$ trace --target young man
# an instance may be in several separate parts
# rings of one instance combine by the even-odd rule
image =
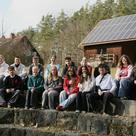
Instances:
[[[34,66],[33,65],[32,70],[33,75],[28,78],[28,89],[26,94],[26,98],[25,109],[26,109],[30,108],[28,107],[31,106],[30,110],[36,109],[37,107],[37,97],[41,97],[42,99],[42,94],[44,90],[44,80],[43,76],[42,76],[38,74],[39,72],[38,66]]]
[[[4,58],[1,54],[0,56],[0,89],[2,89],[3,85],[3,78],[4,80],[5,76],[8,76],[8,71],[7,73],[9,65],[5,63]]]
[[[32,60],[33,63],[29,66],[28,71],[28,76],[29,78],[32,74],[32,67],[34,66],[38,66],[39,72],[40,75],[43,76],[44,76],[44,66],[43,68],[42,64],[39,63],[39,59],[38,56],[34,56]]]
[[[27,70],[25,66],[21,63],[20,57],[16,56],[14,60],[15,63],[10,66],[14,66],[15,72],[15,74],[21,77],[22,84],[21,89],[22,93],[24,90],[24,83],[26,79],[27,78],[25,78],[27,74]]]
[[[92,108],[92,110],[96,111],[96,104],[95,100],[102,100],[103,102],[103,115],[107,114],[106,113],[107,104],[110,102],[113,97],[113,93],[116,89],[117,87],[115,83],[114,79],[111,75],[106,73],[106,65],[104,64],[99,64],[98,69],[100,73],[100,74],[101,75],[97,76],[96,81],[97,92],[91,93],[86,95],[87,101],[91,104]]]
[[[98,59],[98,64],[104,64],[105,62],[103,61],[105,61],[104,57],[100,56]],[[97,66],[94,71],[94,75],[95,79],[99,74],[100,76],[100,73]],[[109,66],[105,64],[106,73],[109,73],[110,75],[110,70]]]
[[[8,71],[10,75],[6,77],[6,78],[3,84],[3,89],[0,90],[0,106],[5,107],[6,107],[6,103],[5,98],[6,97],[9,95],[11,95],[11,97],[7,104],[8,108],[12,107],[12,106],[17,100],[20,95],[21,91],[20,92],[21,86],[21,78],[17,75],[15,75],[15,71],[13,66],[9,66],[8,69]]]
[[[73,66],[75,70],[76,73],[77,71],[77,67],[73,61],[72,63],[71,57],[66,57],[65,60],[65,64],[66,64],[64,68],[63,67],[62,75],[61,73],[62,78],[65,78],[65,75],[67,71],[70,66]]]
[[[56,66],[58,71],[58,75],[60,75],[60,65],[55,63],[57,62],[56,61],[57,57],[54,55],[53,55],[50,60],[51,60],[51,64],[47,65],[45,72],[45,79],[46,79],[48,75],[49,77],[49,73],[52,66]]]

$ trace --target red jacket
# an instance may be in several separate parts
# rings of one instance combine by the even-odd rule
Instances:
[[[89,64],[88,66],[88,69],[90,74],[92,74],[92,68]],[[77,72],[78,77],[79,76],[79,72],[82,67],[83,66],[79,66]]]
[[[79,91],[78,84],[79,79],[77,75],[76,77],[75,81],[76,79],[76,84],[71,92],[71,94],[76,93]],[[64,79],[63,89],[67,92],[69,92],[69,87],[68,89],[69,83],[69,79],[67,78]]]

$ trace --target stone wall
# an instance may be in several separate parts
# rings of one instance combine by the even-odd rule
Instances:
[[[130,135],[128,136],[136,135],[136,123],[133,121],[124,120],[113,116],[104,116],[91,113],[82,114],[82,113],[69,112],[65,112],[53,110],[35,110],[29,111],[31,110],[18,109],[14,109],[0,108],[0,123],[1,125],[6,124],[17,126],[22,126],[20,127],[10,127],[7,129],[3,126],[0,127],[0,136],[6,136],[4,133],[10,133],[7,136],[12,136],[13,131],[15,131],[15,130],[20,133],[20,136],[31,136],[33,133],[33,136],[41,136],[46,134],[48,136],[60,136],[65,133],[65,132],[62,131],[68,131],[75,132],[77,133],[74,135],[79,135],[79,133],[83,133],[81,134],[86,136],[92,134],[102,135],[106,135],[121,136],[121,135],[126,136]],[[41,128],[48,128],[48,131],[46,130],[38,132],[40,131],[36,129],[35,128],[35,132],[32,128],[32,127]],[[52,127],[55,128],[59,128],[62,132],[56,131],[54,131],[50,132],[50,131]],[[75,133],[69,133],[68,135],[73,136],[71,135]],[[26,127],[31,127],[31,129],[26,129]]]

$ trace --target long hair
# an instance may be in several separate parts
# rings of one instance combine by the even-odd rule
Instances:
[[[73,66],[70,66],[67,71],[65,77],[67,78],[71,78],[72,82],[71,85],[73,88],[76,84],[76,75],[77,77],[75,70]],[[69,76],[69,72],[70,70],[74,72],[73,73],[72,77]]]
[[[52,68],[55,68],[56,72],[55,78],[53,80],[55,81],[58,77],[58,71],[56,66],[52,66],[49,73],[48,80],[51,81],[53,77],[52,73],[51,72]]]
[[[122,61],[123,57],[126,59],[127,59],[127,64],[130,65],[131,64],[132,66],[132,63],[130,59],[127,55],[123,54],[125,55],[122,55],[118,63],[117,68],[121,68],[123,65]]]
[[[82,84],[83,82],[83,75],[82,68],[85,68],[87,72],[86,73],[86,78],[85,79],[87,82],[88,78],[91,78],[91,75],[89,71],[87,66],[82,66],[80,70],[79,71],[79,83]]]

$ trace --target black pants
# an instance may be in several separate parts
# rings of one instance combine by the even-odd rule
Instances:
[[[6,90],[0,89],[0,103],[4,104],[6,107],[6,103],[5,98],[7,97],[11,97],[8,102],[7,104],[11,105],[11,106],[16,102],[19,97],[21,93],[21,91],[19,90],[15,90],[12,94],[11,92],[9,93],[6,92]]]
[[[113,94],[111,93],[104,93],[100,96],[97,92],[93,92],[95,93],[87,94],[86,98],[87,96],[87,101],[91,104],[92,108],[92,110],[96,110],[97,105],[95,101],[95,100],[99,100],[103,101],[103,112],[106,112],[107,105],[111,100],[113,98]]]
[[[76,99],[76,109],[81,111],[82,105],[83,102],[83,111],[87,111],[87,107],[86,94],[91,93],[89,92],[80,92],[80,90],[77,94]]]
[[[130,81],[130,82],[126,91],[126,94],[127,98],[131,98],[132,94],[132,92],[135,88],[136,90],[136,84],[134,84],[134,81]]]
[[[28,106],[37,107],[37,99],[38,97],[42,98],[42,95],[43,91],[39,90],[34,90],[34,92],[31,92],[31,90],[27,90],[26,97],[26,101],[25,106]]]
[[[5,76],[1,75],[3,76],[0,76],[0,89],[4,88],[3,87],[3,80]]]

